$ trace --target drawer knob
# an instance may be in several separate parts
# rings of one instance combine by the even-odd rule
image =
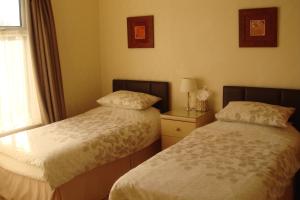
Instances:
[[[182,130],[178,127],[177,129],[176,127],[176,131],[178,131],[178,132]]]

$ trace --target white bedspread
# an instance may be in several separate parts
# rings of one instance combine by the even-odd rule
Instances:
[[[153,157],[136,168],[130,171],[119,179],[114,185],[110,194],[110,200],[227,200],[274,200],[283,195],[285,188],[290,184],[291,179],[299,168],[299,159],[300,135],[292,126],[285,129],[246,124],[230,122],[215,122],[204,127],[197,129],[180,142]]]
[[[0,138],[0,167],[19,174],[46,181],[53,187],[57,187],[78,175],[99,165],[107,163],[126,156],[140,150],[155,141],[159,136],[159,111],[154,108],[150,108],[144,111],[129,110],[106,107],[99,107],[74,117],[42,127]]]

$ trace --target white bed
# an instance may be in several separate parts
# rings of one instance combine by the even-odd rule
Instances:
[[[110,194],[110,200],[197,200],[201,199],[206,200],[217,200],[221,199],[232,200],[261,200],[278,199],[282,197],[287,189],[291,185],[291,181],[295,173],[300,167],[299,159],[300,147],[300,133],[290,125],[287,129],[264,126],[231,122],[222,122],[218,121],[211,124],[193,131],[190,135],[175,145],[158,154],[123,176],[115,183]]]
[[[300,181],[299,174],[300,162],[300,133],[296,130],[300,130],[300,90],[233,86],[223,86],[223,103],[225,107],[215,116],[221,120],[195,130],[183,140],[143,163],[123,176],[114,184],[110,194],[110,200],[222,200],[283,200],[300,199],[299,189]]]
[[[8,136],[0,138],[0,199],[13,200],[87,200],[107,198],[110,189],[114,181],[129,170],[160,151],[160,111],[168,111],[168,82],[121,80],[113,80],[113,93],[97,100],[99,104],[107,103],[107,105],[98,107],[87,112],[74,117],[38,128],[21,132]],[[135,91],[144,93],[133,93],[129,91]],[[160,109],[150,107],[152,105]]]
[[[151,144],[159,138],[159,111],[154,108],[150,108],[144,111],[130,110],[101,106],[78,116],[28,131],[20,132],[0,139],[0,164],[3,168],[19,174],[39,180],[47,181],[51,187],[55,188],[63,184],[72,178],[93,168],[98,165],[102,165],[127,156],[142,149]]]

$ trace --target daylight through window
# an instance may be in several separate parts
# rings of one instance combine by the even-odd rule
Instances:
[[[37,89],[31,57],[30,49],[30,45],[27,27],[26,26],[26,8],[21,0],[21,7],[19,4],[19,0],[0,0],[0,136],[9,132],[34,126],[41,123],[41,117],[38,100]]]

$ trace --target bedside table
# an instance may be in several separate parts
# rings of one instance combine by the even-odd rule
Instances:
[[[205,112],[189,111],[189,112],[182,110],[174,110],[161,114],[161,135],[162,149],[164,149],[176,143],[186,136],[187,135],[193,130],[198,127],[204,126],[205,125],[213,121],[214,117],[212,112],[211,111]]]

